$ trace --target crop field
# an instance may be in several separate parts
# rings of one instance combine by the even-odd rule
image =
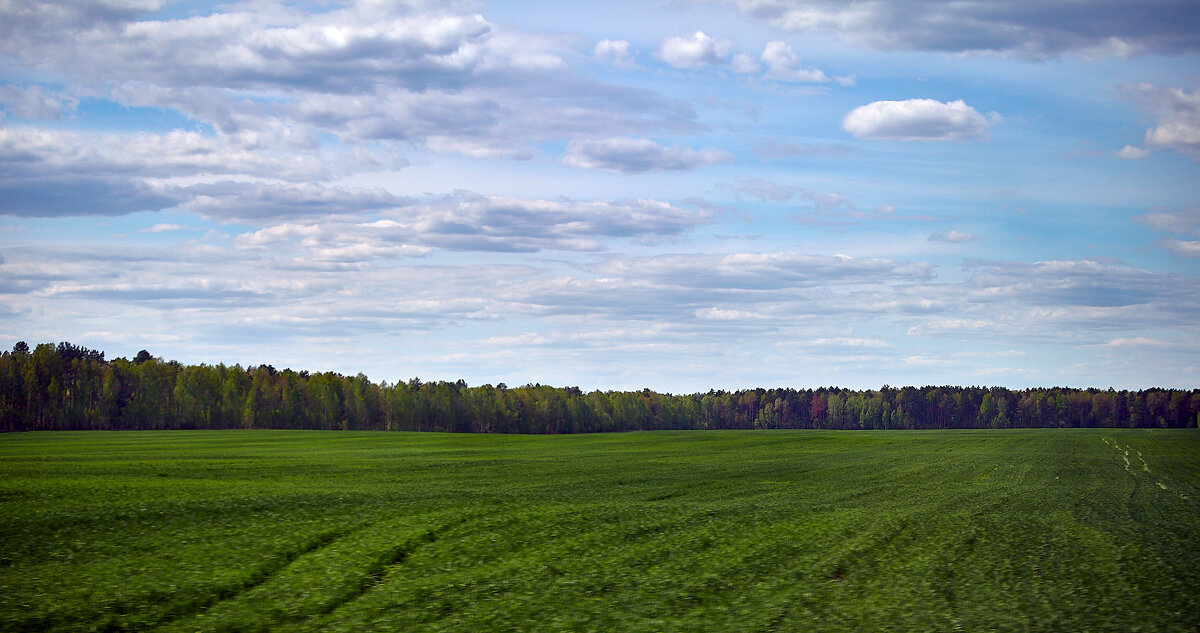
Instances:
[[[562,436],[460,435],[370,432],[199,431],[12,434],[0,436],[0,631],[648,631],[1195,631],[1200,629],[1200,431],[1091,429],[903,432],[676,432]]]

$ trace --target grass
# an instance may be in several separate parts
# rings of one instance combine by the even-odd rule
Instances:
[[[0,631],[1065,631],[1196,631],[1200,617],[1200,431],[1091,429],[1071,430],[904,432],[693,432],[566,436],[507,436],[281,431],[53,433],[0,435]]]

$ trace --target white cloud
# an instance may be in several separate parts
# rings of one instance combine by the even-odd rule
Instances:
[[[929,236],[928,241],[937,241],[953,243],[962,243],[975,240],[978,237],[970,233],[961,232],[955,229],[944,233],[934,233]]]
[[[694,131],[697,127],[690,105],[646,89],[606,85],[572,73],[561,57],[571,49],[563,37],[517,32],[491,23],[458,3],[363,3],[330,11],[312,12],[293,6],[235,4],[221,7],[210,14],[174,19],[137,19],[140,9],[102,10],[90,5],[32,2],[0,5],[0,55],[21,68],[74,82],[76,93],[138,107],[169,108],[222,135],[269,133],[280,140],[263,139],[255,149],[271,148],[290,133],[292,154],[302,139],[315,150],[318,138],[329,133],[344,143],[400,142],[408,147],[428,142],[437,151],[480,157],[530,158],[535,143],[572,137]],[[78,96],[35,94],[41,88],[7,88],[0,98],[10,103],[9,119],[19,109],[47,116],[70,109]],[[598,49],[613,55],[613,63],[624,63],[622,40],[616,40]]]
[[[364,222],[362,216],[326,217],[311,222],[284,222],[238,236],[235,242],[239,248],[258,249],[293,242],[322,260],[361,261],[397,256],[421,256],[435,248],[460,251],[533,252],[544,250],[581,251],[604,251],[600,238],[641,239],[678,235],[712,221],[711,214],[703,210],[690,210],[651,199],[621,200],[545,200],[503,196],[487,196],[460,190],[451,195],[430,197],[409,201],[378,213],[383,218]]]
[[[1181,240],[1169,238],[1164,241],[1164,246],[1172,252],[1185,257],[1200,257],[1200,240]]]
[[[531,143],[572,136],[603,134],[637,134],[653,129],[688,131],[695,129],[694,112],[685,104],[671,101],[649,91],[631,88],[603,87],[564,78],[555,82],[542,81],[505,88],[500,92],[467,90],[455,92],[397,90],[372,96],[323,94],[309,96],[301,103],[286,108],[286,117],[299,123],[336,134],[345,142],[400,141],[419,144],[433,138],[432,149],[478,157],[509,155],[528,157]]]
[[[1152,337],[1175,344],[1194,334],[1200,291],[1186,261],[1170,255],[1158,273],[1113,261],[1035,262],[1039,243],[983,243],[976,256],[1023,260],[940,264],[888,258],[878,248],[900,249],[897,235],[933,232],[848,224],[915,221],[908,208],[942,214],[974,204],[967,173],[1077,189],[1064,171],[1024,179],[1037,161],[1012,167],[1008,143],[998,167],[946,163],[976,151],[865,147],[867,168],[820,126],[842,99],[778,81],[853,82],[811,67],[852,61],[877,82],[876,56],[805,47],[778,33],[743,53],[707,35],[676,38],[676,47],[589,38],[576,21],[533,32],[480,17],[476,2],[248,3],[179,6],[156,16],[157,1],[0,2],[0,57],[13,84],[0,86],[0,216],[71,216],[171,209],[160,218],[13,220],[0,251],[0,310],[33,337],[106,331],[127,341],[179,339],[183,361],[274,362],[281,350],[305,350],[300,367],[452,377],[481,363],[473,339],[491,336],[508,356],[483,362],[509,383],[581,376],[604,388],[644,379],[652,387],[686,372],[695,385],[870,380],[896,371],[898,381],[948,375],[904,369],[903,357],[937,358],[939,345],[977,351],[982,340],[1029,347],[1031,365],[1069,356],[1124,353],[1106,342]],[[1086,54],[1127,54],[1151,48],[1143,41],[1098,38],[1060,45],[1088,29],[1114,30],[1106,20],[1080,21],[1059,36],[1024,47],[1017,36],[966,21],[983,3],[807,3],[809,23],[785,0],[761,0],[759,11],[785,6],[792,27],[830,29],[863,43],[870,32],[914,37],[874,46],[1032,55],[1098,49]],[[883,111],[861,138],[940,140],[983,138],[994,120],[961,103],[914,100],[912,112]],[[1195,92],[1151,87],[1139,93],[1150,114],[1136,136],[1096,146],[1191,155]],[[1162,234],[1132,231],[1115,250],[1149,245],[1194,256],[1200,224],[1177,185],[1136,221]],[[788,159],[765,177],[752,165],[633,179],[571,170],[562,163],[626,174],[682,171],[731,161],[749,147],[765,159]],[[995,64],[961,59],[930,76],[940,95],[955,78],[989,83]],[[592,79],[649,59],[709,71],[626,75],[631,85],[608,85]],[[1193,382],[1195,358],[1142,370]],[[871,365],[872,374],[826,373],[817,358]],[[464,185],[508,194],[442,193]],[[1010,0],[987,4],[1012,23]],[[962,229],[931,236],[957,242],[971,236]],[[733,252],[757,237],[764,253]],[[27,239],[58,225],[74,227],[47,238]],[[831,256],[840,243],[862,257]],[[523,373],[521,363],[542,364],[542,374]],[[1169,358],[1177,345],[1148,349]],[[106,224],[80,238],[79,227]],[[907,330],[934,340],[897,337]]]
[[[999,121],[999,116],[994,114],[987,118],[961,100],[945,103],[930,99],[913,99],[904,101],[878,101],[854,109],[843,119],[842,126],[844,130],[859,138],[874,140],[913,141],[956,141],[985,138],[989,125]]]
[[[1168,211],[1156,210],[1133,217],[1136,222],[1154,230],[1181,235],[1191,234],[1200,236],[1200,205],[1172,212]],[[1169,237],[1160,241],[1158,245],[1175,254],[1186,257],[1200,257],[1200,240],[1182,239],[1175,237]]]
[[[658,53],[660,57],[669,64],[678,68],[693,68],[709,65],[723,64],[728,56],[732,45],[728,40],[716,41],[701,31],[697,31],[689,36],[668,37],[663,40]]]
[[[709,165],[733,162],[733,156],[727,152],[713,148],[693,149],[678,145],[664,146],[648,139],[628,138],[612,138],[603,140],[571,141],[563,157],[564,163],[578,167],[622,173],[641,173],[663,171],[686,171]]]
[[[1156,125],[1145,132],[1144,144],[1151,149],[1171,149],[1187,156],[1196,161],[1200,161],[1200,89],[1189,93],[1179,88],[1172,87],[1164,88],[1146,83],[1123,87],[1124,92],[1143,102],[1147,108],[1157,115]]]
[[[1104,344],[1106,347],[1162,347],[1170,345],[1167,341],[1145,337],[1121,337],[1115,338]]]
[[[553,345],[554,357],[545,359],[561,381],[573,359],[580,359],[579,374],[601,387],[616,387],[632,352],[664,371],[668,366],[701,363],[694,387],[721,386],[726,379],[747,380],[743,362],[771,368],[841,349],[872,364],[935,357],[918,339],[896,340],[888,332],[935,337],[938,344],[993,341],[1011,346],[1082,345],[1104,350],[1136,349],[1137,337],[1188,336],[1200,298],[1195,280],[1093,262],[970,263],[971,281],[939,281],[926,263],[787,252],[759,253],[693,253],[639,257],[616,255],[591,267],[540,260],[537,266],[477,265],[463,257],[418,259],[420,245],[402,238],[423,214],[453,213],[454,203],[425,202],[426,209],[379,219],[334,218],[288,222],[247,234],[239,249],[226,242],[154,249],[68,244],[52,247],[10,247],[0,250],[0,282],[11,306],[51,313],[85,331],[112,331],[137,350],[143,337],[171,333],[184,337],[188,349],[218,345],[209,362],[263,362],[317,369],[390,372],[453,377],[482,361],[467,325],[478,322],[493,344],[511,348],[507,363],[497,362],[493,382],[526,380],[514,363],[529,359],[531,345]],[[610,211],[601,205],[589,214],[554,200],[515,201],[482,197],[480,208],[444,220],[449,223],[510,205],[550,206],[545,224],[560,237],[591,232],[595,227],[573,227],[575,213],[601,223]],[[323,354],[278,363],[272,349],[330,345],[329,340],[352,346],[353,356],[336,362]],[[426,365],[421,350],[435,347],[439,354],[460,354],[453,363]],[[377,365],[364,365],[363,350],[381,349],[388,358]],[[478,222],[490,232],[507,230],[501,219]],[[250,352],[236,350],[265,338],[271,343]],[[705,341],[742,340],[735,353],[727,346]],[[607,355],[611,337],[624,353]],[[471,206],[470,194],[454,198]],[[973,358],[952,356],[970,367]],[[396,338],[378,338],[380,331],[392,332]],[[186,360],[167,349],[153,351]]]
[[[1140,160],[1149,156],[1150,151],[1146,149],[1132,146],[1133,145],[1127,145],[1114,154],[1118,157],[1127,160]]]
[[[153,178],[175,177],[200,174],[235,174],[299,180],[319,179],[329,175],[327,168],[307,139],[272,134],[268,131],[209,135],[194,131],[176,130],[166,133],[80,133],[25,127],[0,128],[0,162],[5,165],[8,174],[29,177],[76,175],[89,177],[110,176]]]
[[[192,230],[191,228],[183,225],[170,223],[159,223],[141,230],[141,232],[154,234],[187,230]]]
[[[1076,306],[1102,309],[1097,314],[1112,308],[1130,308],[1158,302],[1169,302],[1173,311],[1200,300],[1196,281],[1173,274],[1161,274],[1095,260],[1051,260],[1029,264],[968,262],[968,266],[979,268],[970,281],[981,291],[977,299],[983,301],[1001,301],[1017,299],[1035,305],[1054,308]]]
[[[704,320],[735,321],[760,318],[760,315],[751,311],[731,309],[711,308],[704,308],[695,310],[696,317]]]
[[[645,238],[678,235],[712,221],[712,214],[702,209],[691,210],[653,199],[616,200],[547,200],[502,196],[485,196],[460,190],[451,196],[435,197],[395,211],[390,216],[411,225],[420,243],[446,248],[473,250],[523,251],[528,252],[546,249],[597,251],[604,249],[596,238]]]
[[[284,184],[255,182],[219,181],[180,187],[171,191],[179,200],[179,208],[219,220],[270,221],[285,218],[310,218],[337,215],[359,215],[402,206],[409,203],[407,199],[398,197],[379,189],[349,189],[305,183]]]
[[[69,113],[75,110],[79,103],[79,99],[73,95],[49,90],[37,85],[28,86],[0,85],[0,103],[9,114],[17,117],[29,119],[61,119],[65,113]]]
[[[769,41],[765,46],[760,58],[768,69],[766,74],[767,78],[793,82],[813,82],[819,83],[831,81],[822,70],[813,68],[802,68],[798,57],[787,43],[780,41]]]
[[[604,39],[596,43],[593,52],[593,57],[599,61],[621,68],[632,68],[636,66],[630,42],[623,40],[614,40]]]
[[[349,8],[305,15],[294,10],[250,11],[243,5],[229,11],[172,20],[117,21],[113,28],[80,29],[71,40],[54,40],[60,20],[48,20],[22,32],[9,31],[5,50],[35,66],[64,68],[85,76],[149,82],[156,85],[256,88],[290,86],[304,86],[342,92],[371,79],[423,90],[447,81],[458,82],[486,60],[492,27],[478,15],[439,10],[415,11],[379,3],[366,3]]]

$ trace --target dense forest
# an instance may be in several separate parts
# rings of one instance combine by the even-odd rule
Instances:
[[[104,353],[66,343],[30,346],[22,341],[0,356],[0,430],[285,428],[527,433],[565,433],[676,429],[816,428],[823,429],[919,429],[1040,427],[1184,427],[1200,425],[1200,390],[1147,389],[1138,391],[1056,388],[1013,390],[996,387],[925,386],[859,391],[837,388],[716,391],[686,395],[659,394],[653,391],[583,391],[574,387],[484,385],[471,387],[464,382],[372,382],[365,376],[275,369],[271,366],[186,365],[156,358],[144,350],[133,359],[105,360]]]

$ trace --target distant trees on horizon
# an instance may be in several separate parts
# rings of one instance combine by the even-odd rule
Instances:
[[[684,395],[661,394],[651,390],[583,392],[577,387],[483,385],[470,388],[464,381],[373,383],[364,375],[347,376],[337,373],[278,370],[271,366],[186,365],[156,358],[143,349],[134,359],[105,360],[104,353],[64,342],[39,344],[32,349],[23,341],[0,355],[0,431],[60,430],[288,428],[338,430],[394,430],[497,433],[567,433],[683,429],[933,429],[1083,427],[1179,428],[1200,426],[1200,389],[1099,390],[1054,387],[1014,390],[998,387],[933,386],[850,390],[844,388],[720,390]]]

